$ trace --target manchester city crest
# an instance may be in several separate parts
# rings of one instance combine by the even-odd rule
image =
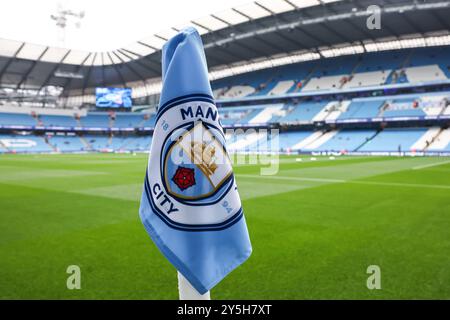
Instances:
[[[215,105],[208,101],[195,101],[180,104],[167,109],[157,120],[154,136],[163,137],[153,141],[151,151],[146,184],[146,191],[151,203],[159,217],[172,226],[188,230],[201,228],[207,230],[212,230],[230,225],[239,219],[242,214],[241,205],[233,174],[231,162],[226,150],[224,135],[218,119],[218,113]]]

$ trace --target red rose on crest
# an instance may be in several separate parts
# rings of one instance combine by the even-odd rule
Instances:
[[[194,169],[192,169],[184,167],[179,166],[176,171],[173,177],[172,176],[172,181],[182,190],[184,190],[196,184],[195,179],[194,173]]]

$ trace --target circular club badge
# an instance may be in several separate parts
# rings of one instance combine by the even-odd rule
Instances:
[[[208,101],[200,101],[196,100],[182,103],[163,110],[158,116],[153,137],[151,152],[149,160],[146,183],[146,193],[155,214],[171,227],[188,231],[209,231],[225,229],[239,220],[242,215],[241,204],[233,174],[232,167],[225,145],[225,138],[218,119],[218,112],[216,106]]]

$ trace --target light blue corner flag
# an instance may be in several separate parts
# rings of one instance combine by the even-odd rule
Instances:
[[[226,150],[224,133],[219,120],[219,115],[213,99],[202,42],[198,33],[193,27],[182,31],[165,44],[162,51],[162,70],[163,86],[158,110],[140,208],[140,216],[146,230],[161,252],[192,285],[199,293],[204,294],[249,257],[252,249],[230,160]]]

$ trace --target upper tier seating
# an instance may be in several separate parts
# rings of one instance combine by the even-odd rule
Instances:
[[[36,120],[30,115],[29,114],[9,113],[0,113],[0,125],[11,125],[32,126],[37,126],[38,124]]]
[[[156,114],[151,114],[153,115],[149,115],[149,118],[143,122],[141,123],[142,127],[153,127],[155,126],[156,118]]]
[[[295,85],[295,81],[293,80],[283,80],[279,82],[268,92],[268,95],[279,95],[284,94],[290,91],[291,88]]]
[[[40,114],[39,119],[43,126],[52,127],[76,127],[79,125],[78,124],[74,117],[69,116],[49,115],[41,115]]]
[[[301,83],[314,68],[315,62],[312,62],[307,65],[299,63],[291,65],[287,65],[269,69],[261,70],[222,79],[216,81],[212,84],[214,96],[218,99],[224,98],[232,87],[239,86],[250,86],[255,90],[248,95],[270,95],[287,93],[296,90],[297,83],[301,88]],[[253,89],[247,89],[250,91]]]
[[[429,82],[443,80],[447,80],[447,76],[445,74],[438,65],[434,64],[434,65],[421,66],[405,68],[405,72],[408,82],[412,83],[423,82]]]
[[[84,127],[97,127],[106,128],[110,127],[110,120],[109,115],[105,113],[101,114],[90,113],[86,116],[80,118],[80,121]]]
[[[356,73],[360,73],[376,71],[385,71],[399,69],[402,67],[407,58],[409,51],[405,50],[400,51],[373,52],[360,55],[360,59],[358,64],[354,71]]]
[[[247,95],[278,95],[300,90],[306,92],[336,89],[343,89],[411,82],[446,80],[450,77],[450,47],[435,47],[433,48],[423,48],[366,53],[359,55],[338,57],[311,61],[261,70],[218,80],[213,83],[214,92],[217,98],[227,96],[241,97]],[[247,88],[241,91],[240,86]]]
[[[309,80],[303,88],[302,90],[303,92],[308,91],[320,91],[325,90],[340,89],[341,87],[344,83],[344,79],[346,79],[346,75],[333,75],[335,76],[314,77]]]
[[[115,119],[113,127],[123,128],[138,127],[142,122],[144,119],[142,114],[127,114],[117,113]]]
[[[341,88],[356,88],[368,86],[376,86],[385,84],[391,71],[392,70],[388,70],[376,71],[357,73],[354,74],[350,81],[346,82]]]
[[[446,78],[450,78],[450,49],[447,45],[442,47],[424,48],[420,48],[412,50],[412,53],[408,63],[405,67],[412,67],[423,66],[438,65],[441,72],[445,74]]]
[[[280,122],[289,122],[308,121],[312,121],[313,118],[327,105],[328,101],[321,101],[319,102],[311,101],[309,102],[302,102],[297,105],[293,105],[289,106],[289,110],[285,116],[279,119]]]
[[[256,91],[254,87],[246,85],[236,85],[238,86],[233,86],[222,94],[221,98],[238,98],[247,96],[255,92]]]

